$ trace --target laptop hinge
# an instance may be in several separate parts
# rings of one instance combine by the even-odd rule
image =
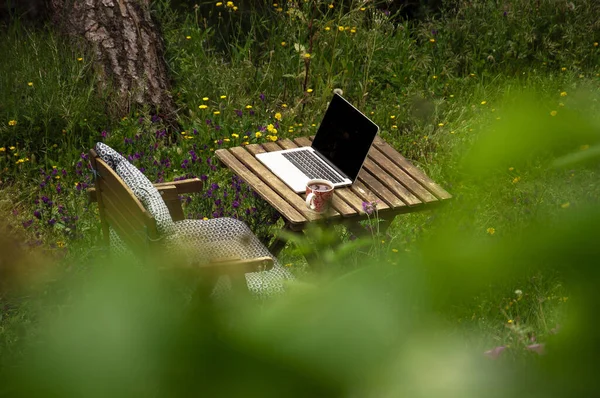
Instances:
[[[330,167],[336,171],[339,175],[345,179],[351,180],[352,181],[346,174],[337,167],[330,161],[328,160],[326,156],[320,153],[316,148],[312,147],[311,147],[314,151],[316,155],[320,158]]]

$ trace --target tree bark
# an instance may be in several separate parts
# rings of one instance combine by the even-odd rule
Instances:
[[[169,91],[170,87],[164,55],[163,44],[157,28],[151,18],[149,0],[49,0],[55,19],[62,30],[68,34],[82,37],[92,46],[95,56],[95,65],[99,73],[101,88],[112,87],[118,94],[118,104],[121,115],[127,114],[134,105],[149,105],[152,111],[160,113],[163,118],[171,121],[174,117],[174,103]]]

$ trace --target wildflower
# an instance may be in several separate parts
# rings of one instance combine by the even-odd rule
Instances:
[[[514,292],[517,297],[521,297],[523,293],[522,292],[520,289],[516,289],[518,290],[514,290],[516,291]]]
[[[330,31],[330,27],[328,26],[327,26],[323,29],[326,31]]]
[[[65,246],[65,242],[63,241],[57,241],[56,244],[58,248],[63,248]]]
[[[564,107],[565,106],[564,103],[560,102],[562,103],[559,103],[560,108],[561,107]]]
[[[17,121],[15,120],[10,120],[8,123],[9,126],[13,126],[17,125]]]
[[[375,210],[376,212],[377,202],[373,201],[375,202],[362,202],[362,208],[365,213],[369,215],[371,215]],[[384,241],[381,242],[384,243]]]
[[[361,6],[360,11],[365,11],[366,9],[366,7],[362,7]]]
[[[433,75],[432,77],[433,79],[437,79],[439,77],[437,75]]]
[[[246,107],[244,108],[248,109],[252,109],[252,105],[246,105]]]
[[[599,43],[598,42],[594,42],[593,45],[594,47],[598,47]]]
[[[221,94],[220,99],[225,99],[228,97],[226,95],[222,95]]]
[[[282,108],[287,108],[288,106],[288,105],[284,103],[284,104],[281,105]]]
[[[444,123],[439,123],[438,125],[439,127],[443,127],[444,125]]]
[[[208,106],[203,104],[201,105],[199,105],[199,109],[204,109],[208,108]]]
[[[557,115],[557,111],[555,110],[554,110],[550,112],[550,115],[554,117],[555,116]]]
[[[281,112],[280,114],[279,112],[275,114],[274,117],[277,120],[281,120],[282,118]]]
[[[481,105],[486,105],[487,103],[487,101],[483,101],[482,100]]]
[[[521,179],[521,177],[515,177],[512,181],[513,185],[514,184],[518,183]]]
[[[262,133],[260,132],[256,132],[255,135],[256,138],[260,138],[262,135]]]
[[[309,59],[311,58],[311,54],[309,53],[305,53],[304,56],[305,59]]]
[[[281,44],[281,46],[285,47],[287,43],[284,41],[282,41]]]
[[[564,91],[560,93],[561,98],[562,97],[566,97],[567,96],[567,92]]]
[[[232,8],[234,7],[234,3],[232,1],[228,1],[226,4],[227,7]]]
[[[84,58],[80,57],[76,59],[78,60],[77,61],[81,62],[84,60],[82,59]]]
[[[454,98],[454,95],[452,94],[451,93],[450,98]]]
[[[269,124],[267,127],[267,131],[273,134],[276,134],[277,133],[277,129],[272,125],[274,124]]]
[[[338,26],[338,31],[343,32],[344,31],[344,27],[342,26]]]
[[[507,347],[505,346],[499,346],[484,352],[484,355],[493,359],[497,359]]]
[[[6,148],[4,147],[0,147],[0,152],[5,152],[6,150]]]
[[[207,217],[203,217],[202,220],[206,221],[209,220]]]
[[[187,37],[186,35],[186,40],[190,40],[191,38],[192,37],[188,35]]]
[[[589,149],[589,145],[585,144],[587,145],[582,145],[580,146],[580,150],[583,151]]]
[[[509,170],[510,171],[514,171],[514,167],[509,167],[508,171]]]
[[[307,93],[312,93],[313,91],[313,89],[309,88],[308,90],[307,88]]]
[[[570,203],[568,202],[561,204],[561,208],[565,209],[569,207],[570,207]]]
[[[511,319],[510,319],[506,322],[509,324],[513,324],[513,320]]]
[[[397,117],[395,115],[391,115],[390,118],[390,119],[394,119]]]
[[[397,129],[397,125],[392,125],[391,128],[393,129]]]
[[[472,77],[475,77],[476,76],[475,73],[470,73],[471,78]]]
[[[356,33],[356,28],[353,27],[350,31],[352,33]]]
[[[288,263],[284,265],[286,266],[284,267],[290,267],[294,264],[290,263]]]
[[[207,101],[210,99],[207,97],[203,97],[202,99],[203,101]]]
[[[269,139],[274,142],[277,141],[278,137],[276,136],[269,136]]]
[[[239,138],[239,135],[235,133],[233,133],[230,135],[234,138]]]
[[[224,4],[221,2],[217,2],[216,5],[218,7],[222,6]]]
[[[243,142],[242,145],[245,145],[243,146],[248,145],[249,145],[249,142],[247,141]]]
[[[220,111],[214,111],[213,114],[215,115],[219,115],[220,113]]]
[[[329,9],[333,9],[334,7],[334,5],[333,4],[329,4],[328,7]]]
[[[28,86],[31,87],[33,86],[33,82],[28,82]]]
[[[495,233],[495,228],[491,227],[487,228],[486,232],[490,235],[494,235]]]
[[[392,251],[392,252],[397,253],[398,253],[398,249],[393,248]]]
[[[434,43],[437,41],[433,38],[430,38],[429,41],[430,43]]]
[[[565,71],[568,69],[566,67],[562,67],[561,70],[561,71]]]

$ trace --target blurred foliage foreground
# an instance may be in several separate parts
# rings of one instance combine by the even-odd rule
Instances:
[[[338,277],[308,285],[291,284],[289,294],[264,303],[233,296],[215,302],[190,293],[195,285],[191,279],[166,278],[149,264],[141,269],[124,263],[100,262],[72,282],[68,294],[41,319],[38,334],[30,339],[1,374],[0,390],[6,396],[84,397],[153,396],[373,396],[448,397],[513,396],[593,396],[598,387],[596,362],[600,344],[593,331],[599,302],[597,261],[600,251],[595,233],[600,221],[600,207],[580,205],[552,219],[539,220],[509,235],[484,240],[457,228],[461,210],[457,206],[421,245],[417,253],[398,253],[396,265],[383,265],[365,255],[365,266]],[[474,348],[445,321],[443,315],[493,282],[502,284],[538,270],[559,270],[571,290],[568,317],[558,330],[548,336],[543,350],[523,350],[530,341],[517,341],[526,355],[504,355],[495,362]],[[487,179],[506,162],[531,163],[544,174],[561,167],[579,167],[583,161],[597,161],[598,128],[575,114],[563,113],[552,123],[543,123],[535,110],[519,104],[515,122],[482,137],[463,163],[473,179]],[[0,266],[18,258],[2,249]],[[532,162],[532,146],[545,153]],[[581,151],[582,140],[592,146]],[[519,328],[519,324],[507,324],[507,328]]]

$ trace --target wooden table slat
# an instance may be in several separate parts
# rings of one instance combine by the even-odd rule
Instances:
[[[407,205],[397,196],[378,180],[364,168],[359,172],[359,181],[363,182],[367,187],[379,197],[382,202],[386,203],[393,208],[398,207],[403,207]]]
[[[373,144],[397,165],[427,189],[440,200],[444,200],[452,198],[453,196],[432,180],[422,171],[411,163],[403,156],[387,143],[377,136]]]
[[[369,152],[369,157],[382,168],[386,170],[391,175],[424,203],[437,201],[438,199],[409,175],[404,172],[400,167],[396,165],[387,157],[373,146]]]
[[[284,215],[291,223],[296,224],[306,223],[307,219],[277,194],[267,185],[249,170],[231,153],[226,149],[220,149],[214,152],[225,164],[248,183],[249,183],[258,194],[266,200],[280,213]]]
[[[264,148],[259,144],[250,144],[243,147],[252,154],[255,155],[259,153],[263,153],[266,152]]]
[[[283,198],[311,222],[321,218],[320,216],[309,209],[307,207],[304,200],[293,191],[265,166],[250,153],[242,147],[229,148],[230,152],[249,169],[262,180],[280,196]],[[339,216],[339,214],[333,213],[327,215],[331,217]]]
[[[389,209],[388,204],[373,193],[368,187],[363,184],[358,178],[352,185],[350,189],[358,196],[362,198],[366,202],[373,202],[377,203],[378,209]]]
[[[369,157],[365,161],[362,167],[370,173],[384,185],[400,198],[409,206],[414,206],[422,204],[422,201],[414,195],[403,185],[394,178],[388,174],[377,164]]]

